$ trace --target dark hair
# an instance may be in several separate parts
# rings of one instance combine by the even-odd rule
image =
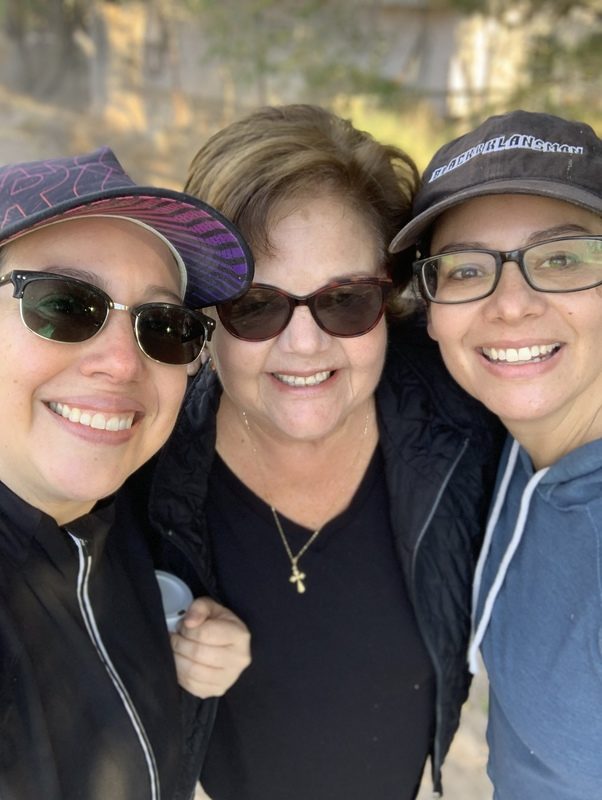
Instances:
[[[383,265],[401,288],[406,286],[411,276],[409,259],[405,253],[389,254],[389,242],[410,217],[412,199],[420,178],[413,160],[400,148],[379,143],[368,133],[356,129],[350,122],[321,107],[301,103],[260,109],[220,130],[201,147],[191,162],[185,190],[217,208],[240,228],[255,254],[270,252],[270,226],[273,213],[280,204],[293,198],[313,197],[320,191],[337,196],[350,205],[372,226],[379,244]]]

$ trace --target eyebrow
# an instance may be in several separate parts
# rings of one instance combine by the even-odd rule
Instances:
[[[562,224],[560,225],[535,231],[528,236],[523,246],[527,246],[538,242],[557,238],[566,235],[576,234],[580,235],[587,234],[593,235],[592,231],[581,225],[575,224]],[[438,254],[466,250],[493,249],[479,241],[463,241],[450,243],[438,248]]]
[[[551,239],[568,234],[590,234],[593,232],[582,225],[574,224],[565,224],[534,232],[527,239],[527,243],[535,242],[547,239]]]
[[[100,288],[108,294],[106,284],[98,274],[79,268],[59,266],[50,266],[39,271],[49,272],[75,278],[89,283]],[[155,284],[147,284],[145,288],[145,296],[152,297],[158,294],[167,296],[172,299],[177,305],[182,305],[182,299],[178,293],[164,286]]]

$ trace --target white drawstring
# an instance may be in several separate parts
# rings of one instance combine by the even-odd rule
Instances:
[[[487,527],[482,550],[478,560],[473,587],[472,629],[471,642],[468,654],[469,668],[472,674],[478,673],[478,663],[477,656],[479,647],[483,639],[492,614],[494,604],[500,591],[510,564],[523,536],[528,514],[531,498],[538,484],[547,472],[549,467],[536,472],[529,480],[523,492],[517,519],[512,537],[501,561],[496,576],[485,601],[482,614],[475,632],[477,606],[485,563],[490,549],[493,536],[507,493],[508,488],[518,455],[520,445],[515,440],[512,445],[506,466]]]

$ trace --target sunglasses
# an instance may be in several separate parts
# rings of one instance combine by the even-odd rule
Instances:
[[[114,302],[105,292],[92,284],[80,280],[46,272],[17,270],[0,276],[0,286],[9,282],[14,286],[13,297],[19,298],[21,319],[27,328],[41,338],[60,343],[83,342],[97,335],[106,325],[110,309],[130,312],[137,343],[143,353],[152,360],[165,364],[182,365],[194,362],[211,336],[216,322],[200,313],[176,304],[153,302],[135,306],[129,306]]]
[[[343,281],[331,284],[305,296],[296,296],[269,285],[253,284],[247,292],[239,298],[217,306],[217,313],[225,329],[236,338],[248,341],[264,341],[278,336],[288,325],[297,306],[307,306],[317,325],[328,334],[337,337],[356,337],[367,333],[375,327],[383,315],[387,293],[392,289],[392,281],[388,279],[369,278],[352,281]]]

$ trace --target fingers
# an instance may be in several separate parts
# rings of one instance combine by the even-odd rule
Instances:
[[[231,611],[227,608],[209,597],[197,597],[188,609],[180,624],[180,632],[183,633],[183,629],[190,633],[191,638],[194,638],[193,629],[198,628],[208,621],[230,623],[235,627],[241,627],[246,631],[247,629],[244,623]],[[209,630],[214,626],[206,625]]]
[[[178,633],[172,634],[171,641],[179,683],[186,690],[200,697],[221,696],[236,681],[243,670],[249,665],[251,660],[250,641],[250,633],[244,624],[235,614],[209,598],[200,598],[194,601],[180,625]]]

